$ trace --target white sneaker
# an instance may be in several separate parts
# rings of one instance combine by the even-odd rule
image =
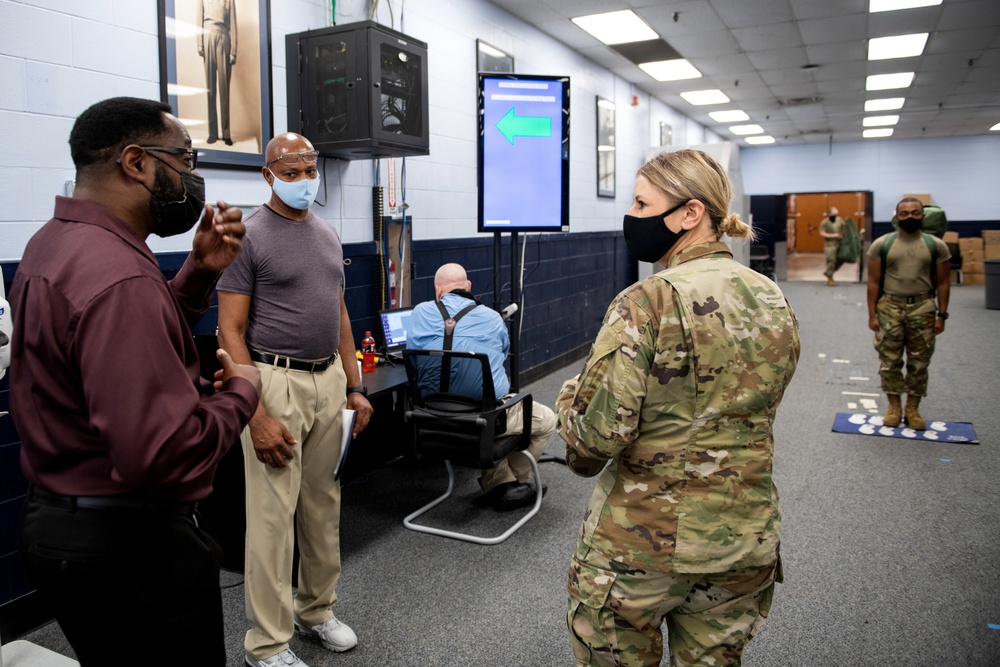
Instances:
[[[306,663],[301,660],[289,649],[268,658],[260,660],[255,659],[248,655],[245,655],[245,665],[248,667],[309,667]]]
[[[301,636],[319,639],[324,647],[331,651],[338,652],[345,652],[357,646],[358,641],[355,633],[349,626],[338,620],[335,616],[321,624],[307,627],[299,617],[294,615],[294,624]]]

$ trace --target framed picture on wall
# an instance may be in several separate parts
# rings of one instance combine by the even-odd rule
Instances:
[[[270,66],[270,0],[158,0],[161,100],[170,104],[175,114],[187,127],[194,147],[200,152],[199,164],[209,167],[258,169],[264,165],[264,149],[273,132]]]
[[[609,100],[597,96],[597,196],[615,198],[615,104]]]
[[[486,43],[481,40],[477,39],[477,72],[502,73],[514,73],[514,57]]]

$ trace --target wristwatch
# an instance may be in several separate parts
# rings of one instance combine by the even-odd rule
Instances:
[[[363,396],[367,396],[367,390],[366,386],[362,385],[347,387],[346,391],[346,395],[349,395],[353,393],[359,393],[363,395]]]
[[[941,319],[943,320],[947,320],[949,316],[950,315],[946,312],[937,312],[936,316]]]

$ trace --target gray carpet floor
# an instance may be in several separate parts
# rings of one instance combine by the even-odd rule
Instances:
[[[929,419],[973,422],[981,445],[920,442],[831,432],[835,413],[865,411],[860,399],[871,398],[884,410],[862,284],[782,283],[801,325],[802,358],[776,420],[775,478],[782,496],[784,584],[779,586],[770,618],[743,657],[749,667],[987,666],[1000,664],[1000,455],[996,449],[1000,432],[1000,311],[985,309],[984,287],[954,287],[947,330],[938,340],[922,414]],[[292,647],[311,667],[421,667],[442,666],[547,667],[573,664],[565,629],[566,573],[580,520],[595,481],[575,477],[558,461],[539,464],[548,489],[541,512],[504,544],[481,546],[408,531],[401,525],[404,516],[442,492],[448,479],[442,465],[398,461],[343,489],[342,571],[336,615],[356,629],[361,645],[347,654],[330,654],[313,642],[294,637]],[[499,531],[514,517],[471,506],[477,488],[474,471],[458,469],[455,497],[428,515],[425,521],[485,535]],[[241,573],[223,573],[229,664],[242,666],[242,639],[245,628]],[[579,371],[582,359],[525,388],[539,400],[552,404],[562,380]],[[54,623],[25,638],[69,656],[73,654]],[[169,650],[172,639],[157,636],[152,628],[150,650]],[[557,436],[548,444],[547,455],[565,456]]]

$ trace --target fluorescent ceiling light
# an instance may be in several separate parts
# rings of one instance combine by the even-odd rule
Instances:
[[[616,109],[615,103],[609,100],[598,98],[598,106],[604,108],[612,110]]]
[[[913,8],[940,5],[943,0],[870,0],[870,4],[869,9],[870,13],[899,10]]]
[[[886,98],[882,99],[866,100],[864,107],[865,112],[885,111],[901,109],[905,101],[905,98],[899,97],[901,98]]]
[[[729,130],[735,134],[739,135],[760,134],[764,132],[763,128],[759,125],[755,124],[750,124],[746,125],[731,126]]]
[[[1000,131],[1000,123],[998,123],[996,124],[990,128],[990,131]]]
[[[617,11],[572,18],[571,21],[602,42],[607,45],[659,39],[659,35],[630,10]]]
[[[863,131],[863,138],[877,138],[888,137],[893,134],[893,128],[881,128],[879,129],[869,129]]]
[[[715,89],[710,90],[689,91],[680,93],[680,96],[691,104],[696,105],[725,104],[731,101],[721,90]]]
[[[894,125],[898,123],[899,117],[898,115],[887,115],[883,116],[877,116],[865,117],[863,120],[863,126],[870,127]]]
[[[749,120],[750,118],[743,110],[728,110],[726,111],[720,111],[712,112],[708,114],[713,120],[720,123],[737,122]]]
[[[693,66],[685,59],[670,60],[642,63],[637,66],[644,71],[657,81],[670,81],[699,78],[702,77],[702,73]]]
[[[771,136],[767,135],[763,135],[759,136],[754,136],[746,137],[745,140],[748,144],[771,144],[775,143],[775,139]]]
[[[870,39],[868,47],[868,60],[878,60],[918,56],[922,54],[930,33],[917,33],[913,34],[876,38]]]
[[[914,72],[902,72],[898,73],[877,75],[869,75],[866,80],[866,90],[883,90],[903,88],[907,87],[912,83],[914,76]]]

